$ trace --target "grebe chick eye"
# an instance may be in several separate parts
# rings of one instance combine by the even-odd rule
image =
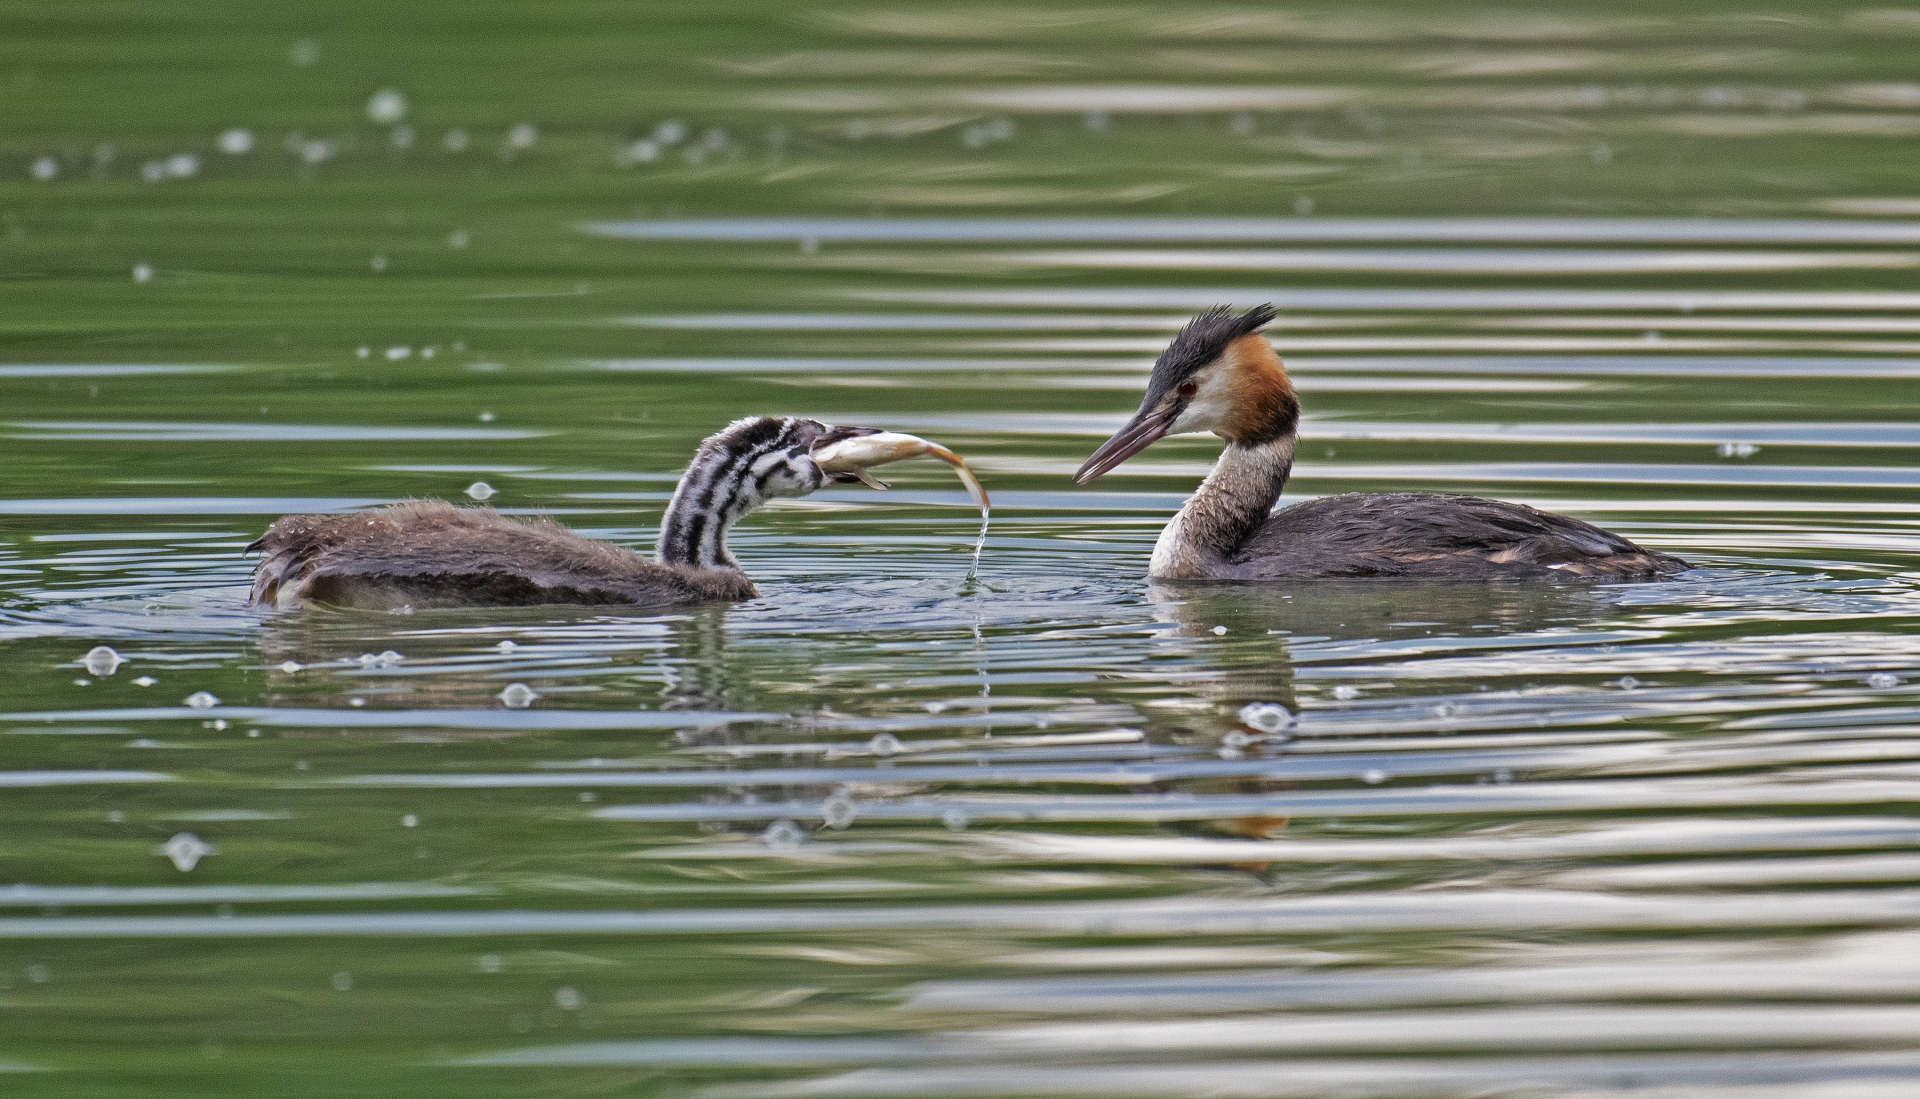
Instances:
[[[1274,580],[1354,578],[1411,579],[1539,579],[1568,577],[1648,579],[1684,571],[1689,564],[1581,521],[1517,504],[1469,496],[1424,493],[1348,494],[1320,498],[1273,511],[1295,459],[1300,406],[1284,366],[1260,330],[1275,317],[1271,305],[1236,314],[1224,305],[1202,313],[1185,326],[1156,361],[1140,406],[1130,421],[1092,453],[1074,479],[1084,485],[1170,434],[1211,431],[1227,441],[1223,453],[1202,484],[1162,531],[1150,559],[1148,576],[1155,579]]]
[[[983,508],[986,497],[956,454],[926,440],[865,427],[840,427],[794,417],[753,417],[736,421],[702,442],[680,479],[663,517],[654,561],[622,547],[591,540],[547,519],[519,523],[485,507],[457,507],[438,500],[417,500],[348,515],[292,515],[277,519],[247,551],[265,551],[252,580],[251,603],[284,609],[312,603],[385,610],[561,604],[664,606],[754,598],[757,590],[724,544],[731,525],[774,498],[806,496],[827,484],[875,484],[867,468],[928,453],[955,463]]]

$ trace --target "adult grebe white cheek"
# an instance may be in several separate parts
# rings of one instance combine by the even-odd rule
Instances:
[[[1235,410],[1231,386],[1224,384],[1218,371],[1211,368],[1194,376],[1189,383],[1197,387],[1186,406],[1170,427],[1168,434],[1214,431],[1228,423]]]

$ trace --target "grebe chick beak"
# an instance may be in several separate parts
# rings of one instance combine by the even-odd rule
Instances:
[[[976,505],[984,509],[991,506],[986,492],[961,456],[941,445],[907,434],[868,428],[836,428],[813,444],[811,455],[816,465],[833,480],[840,483],[858,482],[876,489],[887,489],[887,485],[873,477],[869,471],[872,467],[920,456],[935,457],[953,466]]]

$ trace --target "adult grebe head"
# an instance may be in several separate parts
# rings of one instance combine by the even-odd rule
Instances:
[[[1187,324],[1155,362],[1142,403],[1132,419],[1094,452],[1076,474],[1075,482],[1084,484],[1104,474],[1166,435],[1210,431],[1235,444],[1258,445],[1292,435],[1298,427],[1298,402],[1281,361],[1259,330],[1275,318],[1273,307],[1262,304],[1237,315],[1226,305],[1206,311]]]

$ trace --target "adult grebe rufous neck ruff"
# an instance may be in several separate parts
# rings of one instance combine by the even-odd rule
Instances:
[[[881,433],[875,428],[833,426],[794,417],[742,418],[702,442],[665,512],[655,561],[623,548],[587,539],[550,520],[516,521],[487,508],[461,508],[439,501],[411,501],[376,510],[339,516],[294,515],[280,518],[250,547],[266,554],[255,571],[251,602],[283,608],[314,602],[371,609],[473,607],[563,604],[660,606],[753,598],[758,592],[725,546],[726,533],[735,522],[773,498],[806,496],[830,482],[855,484],[862,471],[831,460],[826,468],[814,458],[840,442]],[[900,453],[868,459],[868,465],[910,455]]]
[[[1153,367],[1144,399],[1131,420],[1095,451],[1074,477],[1087,484],[1169,434],[1212,431],[1228,444],[1204,482],[1161,532],[1147,571],[1155,579],[1262,580],[1358,578],[1447,579],[1522,579],[1572,576],[1643,580],[1686,570],[1688,563],[1575,519],[1504,501],[1431,493],[1352,494],[1324,497],[1272,512],[1292,469],[1300,406],[1282,362],[1259,330],[1274,318],[1273,308],[1262,305],[1237,315],[1225,305],[1204,312],[1182,329]]]

